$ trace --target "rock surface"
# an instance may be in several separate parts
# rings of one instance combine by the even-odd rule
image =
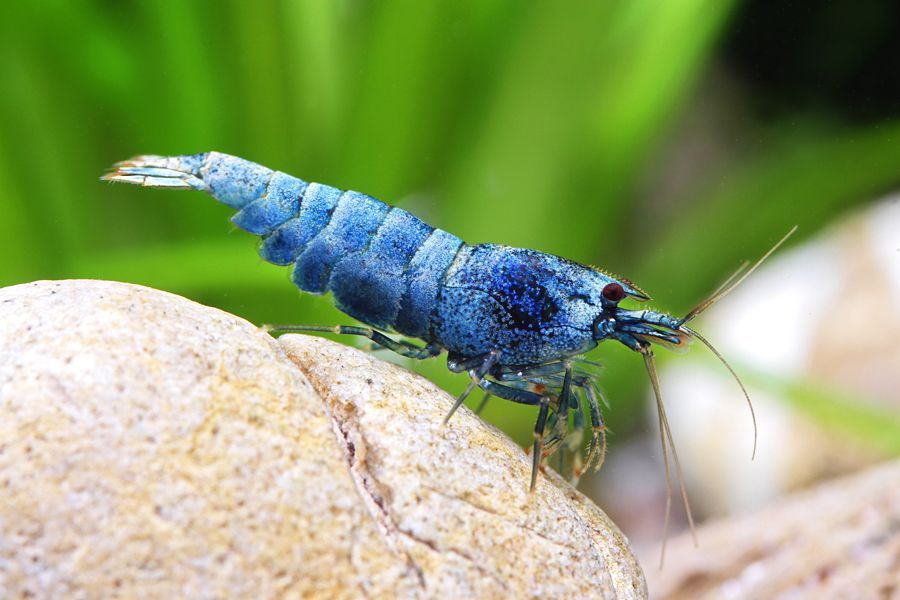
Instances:
[[[453,400],[428,381],[356,350],[321,339],[288,335],[276,341],[242,319],[169,294],[128,284],[90,281],[32,283],[0,290],[0,596],[251,597],[389,598],[394,597],[645,597],[644,577],[623,535],[594,504],[550,473],[540,478],[536,494],[528,495],[529,460],[513,442],[463,408],[445,428],[440,421]]]
[[[853,598],[900,599],[900,461],[893,461],[856,475],[840,479],[796,495],[773,507],[745,517],[711,523],[697,530],[701,548],[695,549],[689,536],[682,536],[669,543],[665,569],[647,571],[649,588],[654,598],[686,599],[705,598]],[[657,548],[646,556],[659,555]]]

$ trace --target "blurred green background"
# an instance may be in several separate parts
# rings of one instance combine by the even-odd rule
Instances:
[[[0,286],[47,278],[106,278],[163,288],[261,323],[348,323],[326,298],[301,295],[289,282],[287,271],[258,260],[254,238],[231,227],[227,208],[196,194],[104,185],[96,178],[113,162],[139,153],[184,154],[219,149],[307,179],[362,191],[408,210],[472,243],[487,241],[534,248],[603,267],[637,282],[655,297],[653,307],[679,314],[691,308],[744,259],[758,256],[795,223],[801,227],[792,244],[811,235],[846,211],[900,185],[900,77],[897,66],[900,12],[894,2],[739,2],[728,0],[596,0],[589,2],[481,1],[115,2],[62,0],[3,4],[0,15]],[[615,441],[642,427],[645,379],[640,359],[611,344],[592,355],[606,365],[602,379]],[[495,400],[485,416],[525,442],[529,439],[534,411]],[[415,367],[454,393],[464,386],[439,359]]]

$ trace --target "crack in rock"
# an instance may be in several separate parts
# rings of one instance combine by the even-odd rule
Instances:
[[[472,556],[458,549],[438,545],[436,541],[420,537],[410,531],[399,527],[385,505],[383,495],[376,491],[383,486],[366,467],[365,458],[368,446],[363,435],[359,429],[354,406],[350,404],[341,404],[348,414],[338,417],[339,413],[325,401],[326,408],[335,430],[346,451],[351,474],[363,499],[389,546],[399,555],[403,556],[419,581],[421,588],[427,589],[425,573],[408,552],[401,548],[397,538],[400,536],[427,547],[439,554],[451,554],[459,557],[470,564],[476,571],[498,583],[505,590],[509,590],[508,583],[482,565]]]
[[[337,438],[344,449],[350,473],[361,498],[386,543],[398,555],[403,556],[408,567],[414,574],[422,590],[427,589],[424,571],[407,551],[402,548],[397,536],[405,533],[400,530],[385,506],[383,496],[377,492],[377,484],[365,465],[366,446],[364,438],[359,429],[355,413],[351,405],[345,405],[349,414],[339,419],[337,411],[333,410],[327,401],[325,395],[317,390],[324,401],[323,405],[331,421]]]
[[[414,573],[422,590],[428,590],[424,571],[407,551],[402,548],[398,538],[400,536],[427,547],[439,554],[452,554],[459,557],[472,566],[478,572],[496,582],[505,590],[509,590],[509,584],[498,575],[485,568],[472,556],[458,549],[439,546],[435,541],[418,537],[412,532],[399,527],[385,505],[383,495],[377,490],[384,485],[375,478],[367,468],[365,459],[368,446],[360,429],[354,404],[342,402],[337,406],[328,390],[317,385],[317,379],[298,365],[301,371],[317,392],[330,419],[337,439],[344,450],[351,476],[364,503],[389,547],[399,556],[403,556],[409,568]],[[573,549],[535,532],[538,536],[563,547]],[[527,531],[534,531],[526,527],[521,528]],[[478,508],[476,504],[466,503]],[[504,518],[505,521],[519,525]],[[445,493],[445,497],[454,498]]]

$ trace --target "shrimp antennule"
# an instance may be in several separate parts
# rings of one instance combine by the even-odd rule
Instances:
[[[746,263],[742,264],[737,271],[733,274],[711,295],[686,314],[677,324],[678,327],[692,320],[723,298],[742,283],[749,276],[773,253],[797,230],[798,226],[795,225],[775,244],[759,259],[748,269],[745,269]]]

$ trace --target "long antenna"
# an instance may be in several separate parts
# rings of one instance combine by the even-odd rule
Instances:
[[[679,326],[692,320],[724,297],[739,285],[751,274],[774,252],[797,230],[799,226],[795,225],[773,246],[758,260],[747,270],[746,270],[738,278],[737,276],[743,269],[743,265],[722,285],[709,297],[685,315],[676,325]]]
[[[728,285],[744,272],[750,264],[750,260],[744,260],[732,274],[723,282],[716,289],[710,296],[711,297],[715,296],[728,287]]]
[[[695,525],[685,485],[682,471],[662,399],[658,378],[651,350],[647,349],[642,353],[647,371],[653,388],[658,411],[660,438],[662,446],[666,480],[666,505],[664,523],[663,541],[661,551],[659,569],[663,568],[668,535],[668,529],[670,517],[672,493],[671,476],[669,461],[669,453],[671,452],[682,499],[695,546],[698,545]]]
[[[741,389],[745,398],[751,413],[754,433],[753,438],[753,447],[751,460],[755,459],[758,443],[758,429],[757,420],[754,408],[748,392],[743,383],[735,371],[720,352],[705,338],[697,332],[682,325],[682,329],[697,339],[711,351],[726,368],[730,373]]]

